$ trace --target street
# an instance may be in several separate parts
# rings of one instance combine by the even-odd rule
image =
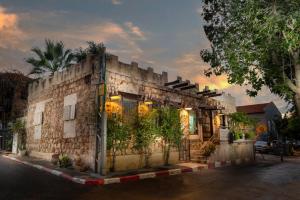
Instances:
[[[138,181],[120,184],[116,184],[103,186],[85,186],[71,182],[10,160],[0,157],[0,199],[6,200],[15,199],[99,199],[120,199],[124,200],[143,199],[300,199],[300,188],[300,158],[295,158],[285,159],[285,163],[280,163],[280,158],[267,155],[263,161],[262,157],[258,156],[258,163],[248,166],[240,166],[223,168],[212,170],[207,170],[197,173],[193,173]]]

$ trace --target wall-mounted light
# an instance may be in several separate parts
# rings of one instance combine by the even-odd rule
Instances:
[[[115,101],[113,100],[117,101],[115,100],[120,100],[121,99],[121,95],[112,95],[111,97],[110,95],[110,100]]]
[[[148,100],[144,101],[144,104],[147,105],[152,105],[154,103],[152,102],[153,101]]]
[[[190,107],[185,107],[187,108],[183,108],[188,111],[192,110],[192,108]]]

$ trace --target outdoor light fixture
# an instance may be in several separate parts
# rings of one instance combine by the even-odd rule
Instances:
[[[147,105],[152,105],[153,103],[149,97],[151,95],[148,95],[144,97],[144,104]]]
[[[113,95],[109,97],[111,98],[109,99],[114,100],[120,100],[121,99],[121,95]]]
[[[188,111],[192,110],[192,108],[190,107],[185,107],[187,108],[183,108]]]
[[[152,101],[148,100],[147,100],[143,103],[146,105],[152,105],[154,103]]]

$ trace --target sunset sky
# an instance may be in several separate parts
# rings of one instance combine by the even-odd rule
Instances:
[[[285,103],[265,89],[255,98],[251,98],[246,95],[244,87],[229,85],[225,76],[205,78],[203,71],[209,66],[202,62],[199,54],[200,50],[209,47],[209,43],[203,31],[203,24],[200,14],[201,0],[100,0],[0,0],[0,71],[16,69],[28,74],[31,68],[24,60],[30,55],[30,49],[34,46],[43,47],[45,38],[63,41],[67,48],[75,49],[81,46],[86,47],[86,41],[104,42],[110,53],[118,55],[120,60],[126,62],[136,61],[144,68],[152,66],[156,72],[167,71],[171,80],[178,75],[195,82],[199,83],[202,88],[206,85],[213,89],[225,90],[237,98],[237,105],[241,105],[274,101],[281,111],[285,110]]]

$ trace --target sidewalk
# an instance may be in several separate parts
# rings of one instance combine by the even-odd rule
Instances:
[[[208,169],[208,165],[195,163],[182,163],[175,165],[163,166],[152,168],[147,169],[133,170],[122,172],[111,173],[104,177],[96,177],[99,176],[90,172],[80,172],[70,169],[64,168],[60,168],[52,164],[51,162],[35,158],[24,156],[26,157],[20,157],[16,155],[12,154],[2,154],[3,157],[10,159],[28,166],[30,166],[63,178],[67,179],[76,183],[87,185],[102,185],[116,183],[123,183],[125,182],[139,180],[164,176],[178,175],[178,174],[194,172],[199,172],[197,171]]]

